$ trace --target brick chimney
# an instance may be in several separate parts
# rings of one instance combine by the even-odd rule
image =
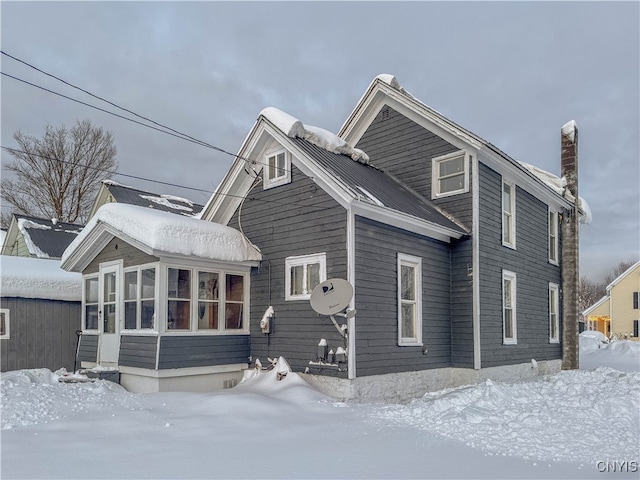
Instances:
[[[562,237],[562,261],[561,265],[562,285],[563,328],[562,333],[562,370],[579,369],[578,297],[579,275],[579,222],[578,169],[578,129],[576,123],[572,120],[564,125],[561,130],[561,175],[566,181],[566,191],[574,198],[572,207],[562,215],[561,229]]]

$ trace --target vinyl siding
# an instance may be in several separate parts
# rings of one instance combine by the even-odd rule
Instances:
[[[560,267],[548,263],[548,213],[547,206],[517,186],[516,191],[516,250],[502,246],[501,208],[502,180],[501,175],[480,163],[480,227],[479,231],[481,334],[482,368],[528,362],[532,359],[547,360],[561,358],[561,344],[549,344],[548,293],[549,282],[561,284]],[[502,308],[502,269],[516,273],[516,301],[517,345],[503,345]]]
[[[122,260],[124,268],[160,261],[157,257],[148,255],[124,241],[116,237],[111,240],[107,245],[91,262],[82,273],[85,274],[98,273],[100,263]]]
[[[250,353],[249,348],[249,337],[245,335],[201,335],[181,336],[166,336],[160,337],[159,359],[158,366],[159,370],[166,369],[194,367],[243,363],[247,364]]]
[[[80,302],[59,301],[39,299],[31,299],[12,297],[2,297],[0,301],[0,308],[9,309],[10,313],[10,338],[0,340],[1,371],[8,371],[20,369],[47,368],[53,371],[63,368],[73,371],[76,348],[78,338],[75,333],[80,327],[80,315],[81,309]]]
[[[155,369],[156,363],[158,336],[153,335],[121,335],[118,362],[119,366],[126,366],[151,369]]]
[[[321,338],[326,338],[330,348],[344,346],[342,339],[329,319],[320,316],[312,310],[308,300],[285,301],[285,259],[290,256],[326,253],[327,278],[347,278],[346,232],[347,213],[341,206],[296,167],[292,166],[291,183],[266,190],[259,184],[252,190],[229,222],[229,226],[239,229],[255,244],[259,246],[263,255],[260,267],[252,270],[251,279],[251,352],[254,360],[258,358],[265,364],[267,357],[284,356],[294,371],[303,371],[310,361],[316,360],[317,345]],[[274,307],[275,315],[272,321],[272,333],[268,335],[261,333],[259,323],[269,304]],[[324,373],[346,376],[346,372],[336,372],[332,370]]]
[[[451,338],[450,257],[448,244],[356,216],[355,243],[356,270],[355,293],[357,314],[356,319],[356,363],[358,376],[410,371],[451,366]],[[397,256],[399,252],[422,258],[422,333],[424,346],[398,346]],[[428,349],[427,354],[423,354],[424,347]]]
[[[80,341],[78,349],[78,364],[83,361],[97,363],[98,346],[99,342],[99,335],[84,334],[80,337]]]

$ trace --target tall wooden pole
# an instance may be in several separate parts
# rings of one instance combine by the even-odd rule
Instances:
[[[566,188],[574,199],[573,207],[563,214],[561,223],[562,243],[562,299],[563,312],[562,347],[562,370],[579,369],[578,297],[579,275],[579,216],[578,175],[578,130],[574,121],[570,121],[562,127],[561,136],[561,173],[566,182]]]

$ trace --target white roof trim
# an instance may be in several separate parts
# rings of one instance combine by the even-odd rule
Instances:
[[[599,300],[591,306],[583,311],[582,314],[583,316],[587,316],[594,310],[603,304],[610,300],[610,296],[606,295]]]
[[[635,269],[640,267],[640,261],[638,261],[615,279],[606,287],[606,291],[609,292],[614,286],[618,284],[625,278],[631,274]]]

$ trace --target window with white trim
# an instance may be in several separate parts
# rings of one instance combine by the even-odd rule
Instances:
[[[516,274],[507,270],[503,270],[502,277],[502,282],[503,286],[502,290],[503,306],[503,344],[517,344],[517,338],[516,305]]]
[[[155,316],[156,306],[155,302],[156,280],[156,267],[137,267],[132,269],[124,270],[124,317],[125,329],[129,330],[154,329],[155,323]]]
[[[502,186],[502,244],[511,248],[515,248],[515,185],[503,181]]]
[[[248,296],[248,280],[247,275],[240,273],[192,268],[167,267],[167,331],[195,331],[205,333],[248,333],[248,327],[243,320],[247,314]]]
[[[553,211],[549,209],[548,216],[548,259],[550,263],[557,265],[559,261],[558,258],[558,212]]]
[[[469,191],[469,159],[466,151],[460,151],[432,158],[432,198],[438,198],[463,193]]]
[[[559,343],[559,285],[554,283],[549,283],[549,343]]]
[[[291,180],[291,161],[289,152],[285,150],[281,150],[270,153],[265,156],[265,161],[263,181],[263,188],[266,189],[289,183]]]
[[[0,309],[0,339],[10,339],[10,309]]]
[[[306,300],[310,299],[312,290],[320,283],[326,280],[326,253],[287,257],[285,260],[285,300]]]
[[[397,260],[397,280],[398,302],[398,344],[401,346],[411,346],[422,345],[422,288],[421,284],[422,277],[421,258],[398,253]]]
[[[85,277],[83,284],[83,295],[84,301],[83,322],[84,330],[98,330],[99,310],[99,277],[97,276]]]

